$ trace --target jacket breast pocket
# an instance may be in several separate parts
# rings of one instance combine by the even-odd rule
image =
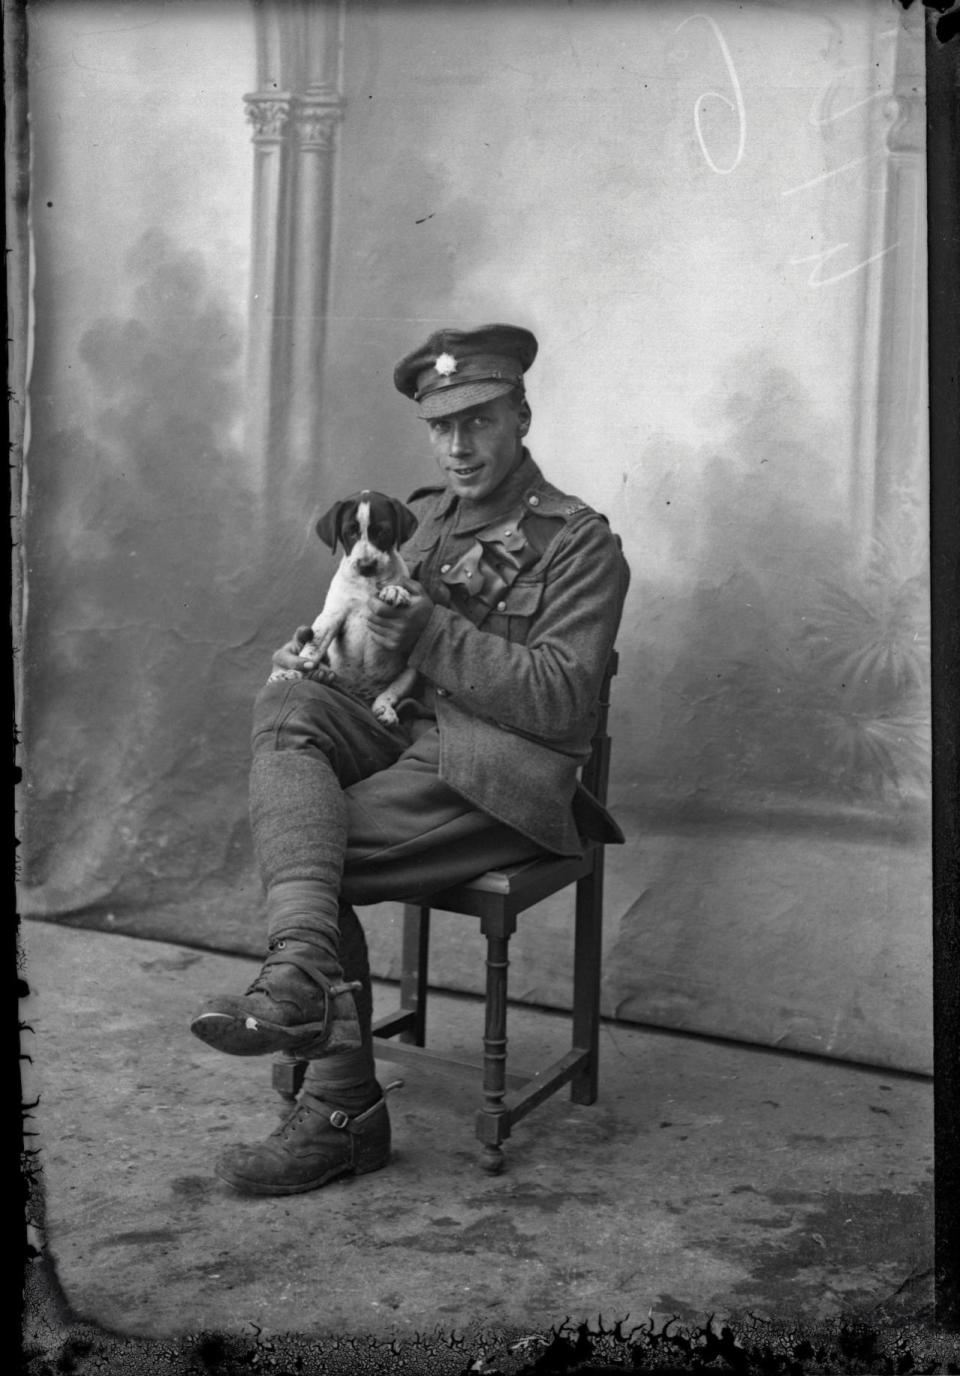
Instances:
[[[503,592],[492,608],[484,629],[501,636],[512,643],[524,644],[527,640],[533,623],[540,609],[544,592],[544,584],[540,582],[517,582]]]

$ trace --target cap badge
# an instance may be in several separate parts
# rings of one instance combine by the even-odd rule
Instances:
[[[449,377],[456,373],[458,365],[456,359],[451,354],[444,352],[437,357],[434,366],[436,372],[444,377]]]

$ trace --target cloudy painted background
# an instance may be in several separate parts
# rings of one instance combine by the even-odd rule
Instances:
[[[241,0],[31,0],[27,7],[33,281],[25,547],[23,909],[40,916],[246,951],[260,948],[260,898],[244,811],[249,707],[275,646],[318,609],[333,563],[309,533],[314,510],[364,482],[402,495],[432,477],[419,424],[390,381],[394,361],[439,324],[511,319],[536,331],[542,350],[529,379],[532,452],[553,481],[605,511],[634,569],[615,690],[612,800],[629,842],[609,854],[605,1010],[622,1017],[913,1068],[929,1066],[927,575],[922,375],[922,150],[898,132],[918,99],[901,7],[886,0],[608,3],[346,3],[334,69],[343,98],[327,222],[314,228],[329,271],[308,463],[252,445],[249,375],[254,159],[243,100],[264,76],[255,9]],[[569,921],[556,903],[535,914],[515,942],[514,992],[560,1005],[568,997]],[[452,919],[440,920],[436,971],[452,987],[479,988],[479,943]],[[368,913],[371,947],[380,973],[397,972],[397,912],[387,904]]]

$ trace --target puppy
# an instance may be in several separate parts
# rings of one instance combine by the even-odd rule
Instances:
[[[374,715],[387,726],[397,724],[396,705],[413,689],[417,671],[405,667],[403,658],[377,645],[368,634],[367,610],[375,598],[392,605],[408,604],[411,596],[394,581],[409,574],[398,549],[416,529],[417,518],[399,501],[375,491],[364,490],[336,503],[316,524],[316,532],[335,554],[339,542],[345,552],[328,590],[324,606],[312,627],[313,638],[299,652],[305,670],[276,670],[270,680],[300,678],[324,661],[346,688],[371,705]]]

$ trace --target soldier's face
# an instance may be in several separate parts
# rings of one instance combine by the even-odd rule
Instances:
[[[433,419],[427,422],[432,451],[446,483],[455,495],[476,501],[491,495],[521,461],[523,437],[529,427],[530,413],[525,401],[518,406],[509,396],[503,396],[445,417]]]

